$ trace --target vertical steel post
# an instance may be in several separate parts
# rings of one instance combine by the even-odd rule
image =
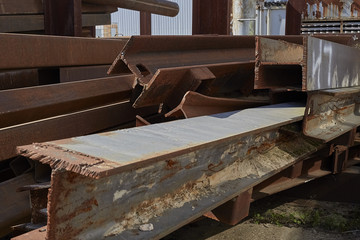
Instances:
[[[49,35],[74,36],[81,36],[82,32],[81,5],[81,0],[60,0],[62,1],[54,0],[44,0],[44,17],[45,33]]]

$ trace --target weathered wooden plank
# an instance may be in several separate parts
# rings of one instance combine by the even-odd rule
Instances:
[[[13,34],[3,33],[0,36],[0,53],[0,69],[8,69],[31,68],[61,66],[77,66],[92,65],[111,64],[127,42],[127,38],[109,39],[102,39],[80,38],[68,37]]]
[[[9,15],[38,14],[43,14],[43,5],[42,0],[15,0],[17,1],[11,0],[0,0],[0,15]],[[105,5],[98,5],[83,3],[82,6],[82,12],[85,13],[108,13],[117,11],[117,7]]]
[[[44,15],[5,15],[0,17],[0,33],[13,32],[24,32],[29,31],[44,30]],[[86,27],[87,26],[104,25],[111,24],[111,19],[110,14],[106,13],[101,13],[97,14],[82,14],[82,26]]]

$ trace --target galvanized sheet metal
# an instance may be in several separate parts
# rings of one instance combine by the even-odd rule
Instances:
[[[154,161],[159,161],[172,155],[177,155],[189,149],[199,148],[211,143],[215,143],[228,138],[238,137],[239,135],[251,133],[301,120],[304,114],[304,106],[295,103],[289,104],[284,104],[272,105],[240,111],[200,117],[141,127],[68,139],[45,143],[47,158],[45,162],[49,163],[55,161],[57,165],[68,166],[69,170],[95,177],[99,177],[110,174],[107,171],[116,169],[114,172],[122,171],[122,168],[128,166],[146,165],[150,164]],[[78,153],[82,156],[91,156],[95,161],[96,167],[92,169],[88,169],[88,163],[83,162],[85,158],[77,159]],[[20,147],[20,152],[25,155],[37,150],[35,149],[41,149],[41,145],[35,146]],[[104,162],[104,169],[101,168],[101,162]],[[61,157],[63,153],[67,153]]]
[[[336,43],[312,37],[308,37],[307,42],[307,49],[306,53],[307,58],[306,81],[306,87],[307,91],[316,90],[334,88],[358,86],[360,78],[360,50],[356,48],[346,46]]]

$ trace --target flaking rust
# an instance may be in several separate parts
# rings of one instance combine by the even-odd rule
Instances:
[[[212,149],[202,149],[184,154],[134,171],[128,171],[98,179],[59,169],[53,172],[51,189],[49,197],[49,208],[48,239],[64,238],[71,239],[109,239],[122,237],[126,239],[157,239],[176,229],[222,203],[225,200],[230,199],[275,172],[286,167],[318,150],[321,145],[305,139],[280,134],[277,129],[241,138],[234,142],[225,141]],[[154,227],[153,231],[143,232],[138,230],[140,225],[152,223]],[[184,213],[173,218],[174,212],[180,211]],[[262,150],[248,152],[255,146]],[[170,177],[163,179],[170,173]],[[188,168],[189,164],[193,167]]]

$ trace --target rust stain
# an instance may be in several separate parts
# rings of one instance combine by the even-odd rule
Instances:
[[[57,221],[64,222],[68,221],[68,219],[72,219],[77,216],[83,213],[85,213],[90,211],[93,209],[93,205],[94,206],[98,207],[98,202],[94,197],[90,199],[85,201],[80,205],[82,206],[78,208],[69,214],[67,215],[65,215],[57,219]]]
[[[175,161],[170,159],[171,160],[166,160],[167,165],[166,166],[165,168],[168,170],[173,169],[177,164],[178,166],[178,162]]]
[[[208,166],[208,170],[212,172],[217,172],[223,170],[221,169],[217,169],[224,163],[221,161],[217,164],[209,164]]]
[[[275,143],[273,142],[269,142],[271,143],[264,142],[266,143],[263,143],[259,146],[254,146],[249,148],[247,152],[247,155],[249,155],[254,151],[258,151],[256,152],[260,153],[264,152],[275,146]]]

